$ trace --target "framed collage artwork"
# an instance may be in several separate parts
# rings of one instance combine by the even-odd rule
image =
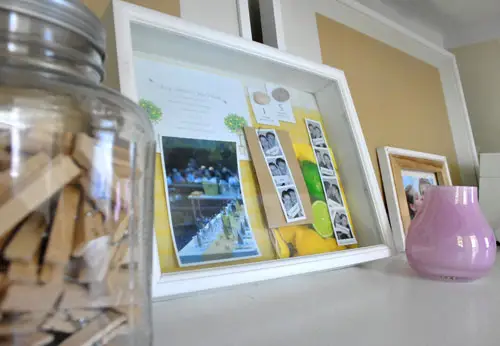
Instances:
[[[227,35],[121,1],[113,0],[116,40],[121,92],[143,106],[150,116],[157,137],[154,191],[155,199],[152,294],[154,299],[208,289],[354,265],[390,256],[392,239],[389,223],[374,171],[344,74],[334,68],[309,62],[263,45]],[[263,186],[256,171],[252,148],[256,148],[269,186]],[[279,216],[273,227],[269,226],[269,215]],[[255,146],[248,139],[247,129],[251,130]],[[190,54],[201,49],[205,54]],[[274,206],[269,210],[266,200]]]

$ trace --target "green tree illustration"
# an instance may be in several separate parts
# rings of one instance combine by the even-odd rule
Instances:
[[[224,118],[224,122],[226,126],[231,132],[239,134],[242,132],[242,127],[247,126],[247,122],[245,118],[234,113],[230,113]]]
[[[229,113],[224,119],[225,126],[232,132],[238,135],[239,141],[239,152],[246,155],[246,144],[245,139],[243,133],[243,127],[248,126],[247,122],[245,118],[234,113]]]
[[[148,114],[150,119],[152,123],[157,124],[162,118],[163,114],[161,108],[155,105],[152,101],[144,99],[140,99],[139,104]]]

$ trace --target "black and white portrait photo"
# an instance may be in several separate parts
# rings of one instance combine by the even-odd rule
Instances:
[[[295,221],[304,218],[304,213],[302,204],[296,188],[295,186],[287,186],[289,187],[278,188],[278,192],[280,197],[282,206],[284,211],[287,222]]]
[[[313,147],[316,147],[327,148],[324,134],[322,130],[321,124],[319,122],[308,119],[306,119],[307,128]]]
[[[273,130],[258,130],[257,133],[261,148],[262,148],[263,152],[266,157],[283,155],[276,132]]]
[[[284,156],[281,156],[276,158],[270,158],[266,159],[271,175],[276,186],[280,186],[293,185],[293,180],[292,180],[286,159]]]
[[[330,154],[328,149],[321,149],[317,148],[319,149],[314,149],[315,154],[320,171],[321,175],[330,176],[334,176],[335,172],[332,159],[331,160]]]
[[[346,209],[339,209],[331,211],[334,224],[334,228],[335,236],[339,245],[345,245],[356,244],[357,242],[352,232],[352,228],[350,224],[349,219],[345,210]]]
[[[344,206],[344,205],[340,188],[337,179],[333,178],[324,178],[323,181],[325,194],[327,199],[327,202],[330,207],[340,207]]]

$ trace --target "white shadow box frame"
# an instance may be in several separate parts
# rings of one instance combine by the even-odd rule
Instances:
[[[166,60],[249,80],[269,81],[309,93],[315,96],[337,162],[345,190],[353,223],[360,246],[359,248],[325,254],[217,268],[165,274],[161,274],[155,238],[153,257],[152,294],[154,300],[180,294],[318,271],[345,267],[392,256],[393,244],[389,222],[377,181],[344,73],[336,69],[299,58],[270,47],[192,24],[181,19],[117,0],[113,0],[112,22],[107,24],[110,43],[116,40],[116,59],[118,67],[119,86],[122,93],[133,100],[138,101],[133,64],[134,53],[154,55]]]
[[[395,182],[394,173],[391,162],[391,157],[396,156],[411,159],[432,161],[442,165],[442,171],[440,172],[447,184],[451,185],[451,178],[446,157],[444,156],[421,152],[387,146],[383,147],[377,148],[377,153],[387,205],[390,221],[392,228],[395,247],[398,252],[405,252],[405,244],[406,234],[401,214],[401,209]]]

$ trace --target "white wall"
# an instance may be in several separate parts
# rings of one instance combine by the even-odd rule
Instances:
[[[247,0],[144,0],[146,1],[131,2],[145,4],[144,6],[151,4],[161,4],[163,8],[168,8],[167,1],[179,1],[180,7],[180,17],[195,23],[201,25],[230,34],[240,36],[240,23],[239,18],[238,3],[245,3]],[[80,0],[87,6],[99,17],[102,18],[110,5],[110,0]],[[250,30],[249,18],[245,18],[248,22],[248,30]],[[248,16],[248,13],[241,14]]]
[[[251,39],[250,21],[247,0],[169,0],[173,2],[179,1],[177,9],[173,5],[171,11],[180,10],[180,17],[190,22],[229,34],[243,37],[247,39]],[[118,61],[116,53],[115,28],[113,11],[113,7],[110,0],[83,0],[86,5],[100,18],[107,32],[107,51],[105,80],[102,82],[107,86],[119,90],[119,86]],[[151,2],[145,1],[134,1],[133,3],[147,4],[151,4]],[[166,0],[150,0],[155,5],[159,3],[154,1],[168,1]],[[167,2],[162,2],[163,6]]]
[[[192,22],[209,27],[216,30],[235,35],[240,35],[237,5],[237,0],[180,0],[181,12],[181,18],[185,19]]]
[[[367,6],[360,2],[353,0],[260,0],[273,3],[279,10],[276,26],[279,32],[278,43],[283,43],[279,48],[316,62],[321,62],[321,52],[316,21],[316,13],[319,13],[377,39],[422,60],[437,66],[443,60],[439,54],[428,54],[429,47],[444,50],[441,45],[442,41],[440,35],[435,31],[431,36],[431,30],[425,30],[417,23],[399,16],[397,21],[390,18],[373,6]],[[263,24],[270,19],[263,17]],[[398,16],[396,13],[392,13],[392,17]],[[409,41],[409,35],[415,38]],[[416,26],[420,30],[415,30]]]
[[[500,38],[500,21],[496,17],[492,20],[487,20],[475,25],[462,25],[452,32],[447,33],[444,36],[444,46],[449,49],[456,48],[477,43],[484,42]]]
[[[477,149],[479,153],[494,152],[500,152],[500,40],[497,39],[481,43],[474,44],[457,48],[452,51],[456,56],[469,113]]]
[[[397,23],[406,27],[419,35],[432,42],[440,46],[443,46],[443,36],[441,32],[430,27],[414,18],[408,18],[403,16],[397,12],[392,8],[386,5],[379,0],[356,0],[359,2],[377,12],[383,15],[389,19]]]

